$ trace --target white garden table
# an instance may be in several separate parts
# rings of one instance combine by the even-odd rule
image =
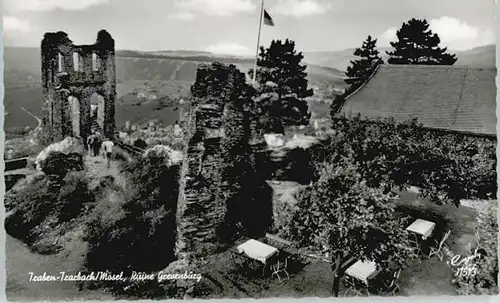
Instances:
[[[361,281],[366,285],[368,286],[368,280],[375,276],[378,272],[378,271],[376,267],[376,263],[372,261],[362,261],[358,260],[357,262],[352,265],[346,270],[346,274]]]
[[[247,256],[264,264],[265,265],[268,259],[272,256],[278,252],[278,249],[266,244],[253,239],[251,239],[237,247],[238,252],[240,253],[244,252]]]
[[[418,219],[411,224],[411,225],[406,228],[406,230],[422,236],[422,239],[425,240],[431,235],[436,225],[434,222],[429,221],[421,219]]]

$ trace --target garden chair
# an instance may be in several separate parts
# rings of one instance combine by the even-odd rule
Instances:
[[[384,291],[386,293],[391,293],[394,297],[399,290],[399,287],[397,283],[398,280],[401,272],[401,268],[398,268],[393,274],[391,278],[389,283],[383,282],[385,288]]]
[[[348,275],[345,275],[343,281],[346,288],[346,291],[344,292],[344,296],[348,296],[346,295],[351,291],[355,293],[359,296],[363,296],[364,295],[361,289],[365,290],[368,296],[370,296],[370,294],[367,288],[364,284],[362,288],[356,279]]]
[[[235,265],[236,264],[238,266],[242,266],[245,260],[244,256],[234,249],[231,249],[230,252],[231,259]]]
[[[440,242],[438,242],[435,240],[434,240],[437,245],[437,247],[430,247],[429,258],[433,256],[434,255],[438,256],[438,257],[442,262],[444,255],[444,254],[442,250],[446,240],[447,240],[451,233],[451,230],[448,230],[444,235]]]
[[[287,271],[288,259],[288,257],[285,257],[281,262],[279,259],[272,265],[271,266],[272,273],[271,275],[271,279],[273,276],[277,276],[278,279],[281,283],[282,279],[279,273],[283,273],[286,275],[286,279],[284,280],[288,280],[289,279],[289,275]]]
[[[469,254],[476,254],[478,250],[479,248],[480,250],[480,239],[478,227],[476,227],[474,231],[476,244],[475,245],[471,242],[467,244],[466,250],[467,250]]]
[[[476,226],[475,230],[475,234],[476,244],[477,242],[476,251],[480,246],[480,239],[479,230],[477,226]]]

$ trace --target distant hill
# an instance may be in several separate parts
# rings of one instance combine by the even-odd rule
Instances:
[[[164,106],[165,100],[170,104],[171,99],[177,100],[189,98],[190,88],[194,82],[198,65],[217,61],[228,64],[235,64],[243,73],[254,67],[253,59],[217,55],[205,52],[185,51],[168,51],[146,52],[119,50],[116,54],[117,99],[116,114],[117,126],[124,125],[127,120],[138,123],[146,121],[150,118],[155,118],[166,124],[173,123],[177,115],[175,106]],[[40,115],[41,109],[41,83],[40,50],[36,48],[19,48],[5,47],[4,52],[4,66],[5,92],[4,105],[8,113],[5,117],[5,128],[29,126],[36,126],[36,120],[25,112],[22,107],[36,115]],[[316,91],[328,89],[345,87],[343,80],[343,72],[333,68],[308,65],[307,73],[310,84]]]
[[[355,49],[345,49],[347,50],[318,52],[308,52],[304,53],[304,61],[311,64],[322,66],[331,67],[343,71],[350,65],[350,61],[357,58],[353,55]],[[454,65],[468,65],[476,67],[495,67],[495,56],[496,52],[495,45],[492,44],[463,51],[456,51],[450,50],[450,52],[457,54],[458,60]],[[382,47],[378,50],[386,63],[388,57],[386,51],[393,49],[389,47]]]
[[[253,59],[246,58],[216,55],[207,52],[185,51],[168,51],[144,52],[125,50],[118,50],[116,54],[117,76],[117,81],[130,79],[145,80],[152,80],[156,79],[169,80],[194,81],[196,70],[196,66],[203,63],[209,63],[217,61],[227,64],[235,64],[244,71],[253,67]],[[36,48],[32,48],[6,47],[4,51],[5,83],[6,87],[13,86],[18,86],[28,84],[39,83],[41,71],[40,62],[40,50]],[[309,79],[312,85],[332,80],[343,77],[343,72],[334,68],[309,65],[308,67]]]
[[[116,65],[117,87],[116,121],[118,126],[124,125],[127,120],[139,123],[155,118],[166,124],[173,123],[177,116],[177,106],[172,104],[172,100],[187,99],[190,93],[190,88],[194,81],[198,65],[217,61],[228,64],[234,64],[244,73],[253,67],[253,59],[218,55],[207,52],[189,51],[160,51],[148,52],[120,50],[116,52]],[[40,49],[34,48],[5,47],[4,52],[4,73],[5,95],[5,128],[31,126],[36,126],[36,120],[21,108],[40,116],[41,108],[41,84]],[[333,90],[345,88],[344,71],[353,57],[354,48],[340,51],[304,53],[310,85],[315,89],[316,99],[329,99]],[[455,52],[459,59],[456,65],[469,65],[477,67],[495,67],[495,45],[489,45],[465,51]],[[386,60],[385,51],[389,48],[383,48],[382,53]]]

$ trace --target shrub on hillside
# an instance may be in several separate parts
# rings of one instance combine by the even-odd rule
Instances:
[[[40,167],[43,172],[47,175],[55,175],[60,177],[64,177],[68,172],[73,171],[80,171],[84,169],[83,156],[77,153],[72,153],[66,154],[61,152],[55,151],[50,151],[47,155],[45,159],[40,162]]]
[[[141,149],[146,149],[147,145],[145,141],[142,139],[139,138],[134,141],[133,146],[134,146]]]
[[[16,210],[14,214],[6,219],[5,224],[5,228],[9,234],[30,244],[45,235],[39,233],[38,227],[45,222],[51,222],[52,227],[61,223],[68,222],[72,219],[78,217],[87,205],[92,205],[95,201],[94,195],[88,188],[89,180],[80,172],[73,172],[68,174],[63,178],[51,175],[40,175],[25,184],[22,190],[17,190],[11,194],[7,194],[5,198],[7,204],[12,205]]]
[[[123,215],[117,220],[109,223],[104,216],[98,216],[86,224],[85,237],[89,244],[84,266],[90,271],[109,270],[113,272],[150,271],[164,269],[173,259],[173,254],[175,234],[175,215],[177,203],[179,166],[173,164],[167,154],[160,154],[152,152],[131,162],[123,163],[122,172],[127,181],[131,185],[125,202],[122,207]]]
[[[115,146],[113,149],[111,158],[114,160],[119,161],[127,162],[130,158],[129,154],[118,146]]]

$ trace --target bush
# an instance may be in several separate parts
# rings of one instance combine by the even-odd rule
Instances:
[[[167,154],[150,153],[131,162],[124,163],[121,170],[131,187],[121,211],[123,215],[111,222],[104,215],[99,215],[86,223],[84,240],[88,241],[88,249],[85,260],[85,267],[91,271],[97,271],[108,270],[114,272],[125,272],[138,271],[149,272],[165,268],[174,258],[173,252],[175,241],[175,217],[178,193],[178,182],[179,166],[173,165]]]
[[[411,185],[422,188],[422,196],[429,196],[434,202],[453,202],[458,206],[460,199],[487,199],[496,198],[497,185],[496,176],[496,140],[485,138],[479,138],[458,134],[442,133],[425,129],[415,120],[408,121],[404,123],[397,123],[392,119],[362,119],[359,115],[353,118],[341,117],[332,118],[334,134],[326,139],[323,146],[315,149],[314,159],[319,162],[325,160],[329,162],[336,162],[343,158],[351,158],[358,166],[359,172],[367,182],[368,187],[376,188],[383,187],[387,193],[394,187],[406,188]]]
[[[72,153],[66,154],[61,152],[55,151],[50,151],[45,159],[43,159],[40,163],[41,170],[47,175],[55,175],[60,177],[64,177],[68,172],[73,171],[80,171],[84,169],[83,156],[77,153]]]
[[[498,203],[490,203],[488,206],[481,210],[478,216],[479,246],[478,253],[483,254],[473,259],[471,265],[477,268],[476,274],[472,276],[459,276],[455,278],[455,282],[458,286],[457,292],[461,295],[496,295],[499,293],[498,286],[498,240],[497,236],[498,230],[497,211]]]
[[[74,172],[68,174],[64,177],[40,175],[33,179],[22,188],[17,190],[11,194],[6,194],[6,203],[14,207],[16,211],[15,214],[6,219],[5,226],[9,234],[30,244],[44,236],[37,228],[45,222],[49,223],[52,227],[78,217],[86,207],[92,205],[95,201],[95,197],[88,187],[89,182],[81,172]]]
[[[131,158],[130,157],[127,152],[126,152],[122,149],[116,146],[113,148],[112,155],[112,159],[116,160],[117,161],[127,161]]]
[[[141,149],[146,149],[147,145],[145,141],[139,138],[134,141],[133,146],[134,146]]]

